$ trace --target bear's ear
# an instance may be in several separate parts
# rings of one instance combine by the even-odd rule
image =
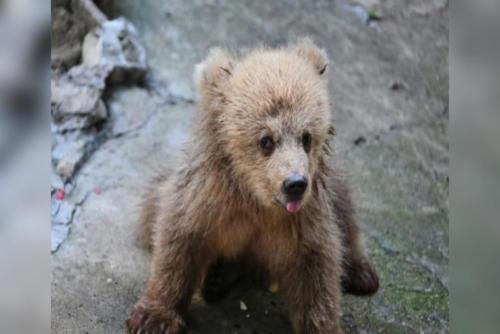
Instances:
[[[325,50],[318,47],[314,43],[309,37],[305,37],[300,39],[297,43],[294,48],[298,55],[311,63],[316,70],[319,75],[324,75],[327,69],[328,61],[327,55]]]
[[[219,47],[211,49],[207,58],[195,67],[194,79],[202,98],[206,100],[205,102],[209,102],[215,97],[220,96],[224,92],[224,88],[232,74],[233,70],[233,61],[230,55]]]

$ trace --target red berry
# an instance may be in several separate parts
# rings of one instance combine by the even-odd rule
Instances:
[[[100,195],[102,193],[102,189],[100,187],[96,187],[94,190],[95,194]]]
[[[65,192],[64,189],[59,189],[57,190],[55,195],[57,200],[64,200],[65,196]]]

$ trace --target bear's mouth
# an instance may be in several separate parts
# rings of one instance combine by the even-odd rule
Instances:
[[[302,199],[298,199],[282,201],[276,197],[273,197],[274,202],[278,205],[285,209],[290,213],[295,213],[299,211],[301,209],[302,205]]]
[[[302,206],[302,200],[295,200],[293,201],[288,201],[286,204],[286,210],[291,213],[295,213],[299,211]]]

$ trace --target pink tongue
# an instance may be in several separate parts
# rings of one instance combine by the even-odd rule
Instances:
[[[295,213],[295,212],[299,211],[299,210],[301,206],[301,201],[290,201],[292,202],[287,202],[286,207],[287,211],[291,213]]]

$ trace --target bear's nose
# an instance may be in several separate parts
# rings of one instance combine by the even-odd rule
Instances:
[[[289,197],[293,199],[297,199],[301,197],[304,193],[308,185],[307,180],[304,176],[299,175],[295,175],[286,179],[283,183],[283,192]]]

